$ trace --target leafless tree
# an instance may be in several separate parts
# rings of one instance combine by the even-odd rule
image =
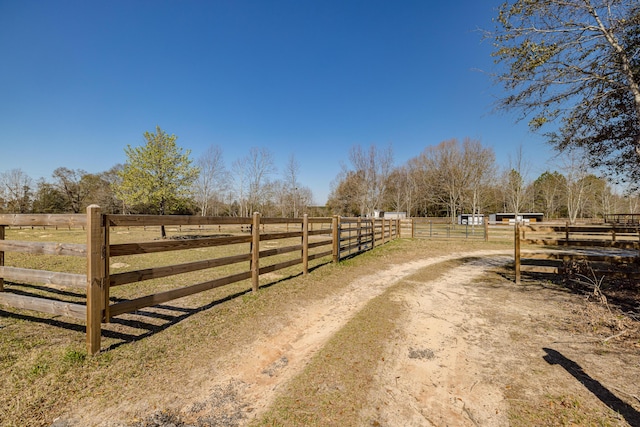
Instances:
[[[201,215],[205,216],[209,213],[211,203],[215,197],[221,198],[227,189],[229,180],[228,173],[224,165],[223,154],[221,147],[216,145],[211,145],[200,158],[197,159],[196,164],[200,171],[199,175],[194,184],[195,190],[195,197],[200,207]]]
[[[562,161],[564,174],[566,179],[564,191],[566,199],[566,204],[569,222],[574,224],[580,211],[584,208],[591,182],[587,178],[590,172],[588,162],[582,150],[576,149],[571,149],[564,152],[560,159]]]
[[[375,209],[380,209],[384,199],[387,181],[393,166],[393,153],[391,145],[381,151],[374,145],[370,145],[368,150],[363,150],[361,146],[356,145],[351,148],[349,158],[354,171],[361,179],[357,181],[358,186],[356,190],[359,205],[360,215],[372,215]]]
[[[25,213],[29,212],[31,201],[31,194],[33,190],[33,181],[25,172],[20,169],[12,169],[0,174],[0,194],[4,193],[3,197],[8,211],[14,213]]]

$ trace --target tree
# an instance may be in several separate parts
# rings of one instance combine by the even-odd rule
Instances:
[[[564,176],[556,171],[553,172],[545,171],[533,182],[534,197],[536,208],[544,213],[548,219],[556,217],[561,203],[562,190],[566,185],[566,180]]]
[[[158,214],[163,215],[170,213],[179,206],[181,199],[191,196],[191,185],[197,177],[199,172],[196,167],[191,166],[190,150],[183,151],[176,144],[177,136],[169,135],[158,126],[155,133],[145,132],[144,137],[147,143],[143,146],[135,147],[128,145],[125,150],[127,161],[119,174],[121,181],[117,186],[117,194],[127,205],[140,204],[149,204],[155,207]],[[163,225],[161,231],[162,237],[166,239],[166,232]]]
[[[226,191],[228,184],[228,173],[224,165],[222,149],[216,145],[211,145],[207,150],[196,162],[200,172],[194,186],[196,199],[199,204],[202,217],[206,216],[212,202],[215,197],[221,198],[221,195]]]
[[[565,175],[565,186],[564,191],[566,199],[566,204],[569,222],[574,225],[578,215],[584,208],[589,191],[589,186],[592,182],[588,179],[589,169],[586,160],[583,154],[577,150],[569,150],[563,155],[563,159]]]
[[[361,207],[359,202],[365,174],[361,171],[343,171],[344,175],[336,179],[332,186],[334,187],[331,192],[328,198],[327,205],[333,214],[349,216],[356,216],[361,214]]]
[[[244,162],[247,174],[249,213],[257,212],[269,199],[271,193],[270,188],[270,182],[269,177],[276,172],[275,164],[272,152],[267,148],[252,147],[245,158]]]
[[[82,169],[72,170],[65,167],[59,167],[54,170],[52,176],[54,180],[54,184],[61,192],[65,196],[68,210],[70,210],[74,213],[80,213],[82,209],[84,201],[88,193],[88,188],[82,184],[82,177],[88,173]]]
[[[392,170],[393,164],[393,152],[390,146],[383,150],[379,150],[375,145],[371,145],[367,151],[363,150],[361,146],[356,145],[350,148],[349,158],[354,171],[359,179],[350,181],[350,185],[359,208],[359,215],[363,216],[372,215],[375,209],[381,209],[385,195],[387,180]],[[354,183],[358,186],[353,187]],[[346,176],[350,176],[347,172]]]
[[[473,215],[480,214],[483,207],[483,197],[488,185],[488,181],[495,171],[495,155],[492,149],[483,147],[481,143],[467,138],[463,144],[463,166],[467,170],[465,187],[469,195],[465,198],[468,200],[467,204],[470,208]],[[472,221],[472,225],[475,226],[476,221]]]
[[[547,134],[549,141],[560,150],[575,147],[585,148],[592,167],[602,167],[610,174],[638,186],[640,171],[640,4],[635,0],[582,0],[578,1],[550,0],[542,1],[519,0],[505,3],[499,8],[495,31],[486,35],[494,42],[496,62],[507,67],[495,77],[509,92],[500,102],[500,108],[517,109],[529,118],[532,129],[537,130],[546,124],[558,120],[560,126]]]
[[[58,187],[41,179],[37,182],[37,191],[36,191],[33,203],[33,211],[36,213],[41,213],[54,214],[63,213],[68,211],[68,206],[65,195],[60,190]]]
[[[27,213],[31,207],[32,187],[33,187],[32,180],[27,174],[20,169],[13,169],[0,174],[0,194],[5,193],[3,198],[9,212],[14,213]]]

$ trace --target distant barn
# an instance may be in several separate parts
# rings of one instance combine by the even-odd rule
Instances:
[[[489,219],[490,223],[515,223],[516,220],[522,222],[526,223],[535,222],[542,222],[544,219],[544,213],[519,213],[516,218],[516,213],[496,213],[494,214],[490,214]]]
[[[396,219],[403,219],[407,218],[407,213],[405,212],[388,212],[376,210],[374,210],[374,218]]]
[[[484,222],[484,215],[480,214],[460,214],[462,215],[458,215],[458,224],[465,225],[482,225]]]

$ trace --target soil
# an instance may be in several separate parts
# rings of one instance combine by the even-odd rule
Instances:
[[[57,421],[54,426],[86,425],[147,427],[156,426],[244,426],[259,418],[327,341],[372,299],[395,286],[394,297],[406,307],[393,338],[387,344],[386,356],[375,374],[375,384],[360,414],[363,426],[495,426],[518,425],[621,425],[640,426],[640,386],[637,380],[640,369],[640,337],[637,322],[585,294],[580,295],[544,280],[525,278],[520,286],[514,285],[505,266],[513,260],[503,251],[478,251],[405,262],[354,280],[343,292],[320,301],[305,302],[286,313],[286,321],[275,324],[268,333],[217,361],[215,375],[207,371],[208,365],[193,369],[191,378],[183,383],[198,385],[188,390],[177,390],[178,397],[169,403],[152,396],[145,402],[131,402],[101,413],[75,413]],[[465,259],[462,265],[433,280],[428,267],[452,259]],[[118,414],[135,412],[143,416],[137,421],[121,419]]]

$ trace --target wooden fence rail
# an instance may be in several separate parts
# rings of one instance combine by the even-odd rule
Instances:
[[[351,218],[310,218],[306,216],[294,219],[264,218],[258,213],[249,218],[180,216],[125,215],[102,215],[97,205],[88,206],[86,215],[0,215],[0,305],[83,319],[86,323],[87,352],[94,354],[100,350],[101,324],[116,316],[190,295],[245,280],[250,280],[253,291],[258,291],[260,276],[269,273],[301,264],[303,274],[309,274],[309,261],[331,256],[334,263],[400,236],[400,224],[398,220]],[[213,277],[209,280],[130,299],[111,301],[110,288],[181,274],[238,264],[240,271],[221,277]],[[114,258],[136,256],[163,252],[210,248],[218,246],[248,248],[237,254],[228,254],[217,258],[148,267],[112,274],[110,266]],[[198,236],[187,239],[118,243],[113,241],[112,236],[120,228],[165,226],[170,227],[236,226],[249,234],[210,236]],[[5,252],[21,252],[36,255],[50,255],[86,257],[86,274],[77,274],[21,268],[5,265]],[[86,244],[51,243],[5,240],[7,227],[50,226],[81,227],[86,230]],[[58,287],[86,288],[86,304],[62,301],[14,293],[4,286],[4,279],[18,283],[36,283]],[[284,244],[277,247],[268,246],[272,241],[286,240]],[[270,257],[279,257],[268,265]]]
[[[545,273],[562,273],[563,266],[567,261],[576,260],[583,260],[593,263],[605,263],[609,266],[595,268],[594,272],[601,274],[618,273],[612,266],[615,263],[630,264],[638,258],[640,247],[640,226],[624,226],[608,224],[600,225],[572,225],[568,223],[564,225],[524,225],[517,223],[514,227],[514,258],[515,280],[519,285],[521,271],[525,271]],[[537,246],[544,246],[547,250],[537,253],[533,252],[527,254],[526,258],[522,258],[521,249],[522,244]]]

